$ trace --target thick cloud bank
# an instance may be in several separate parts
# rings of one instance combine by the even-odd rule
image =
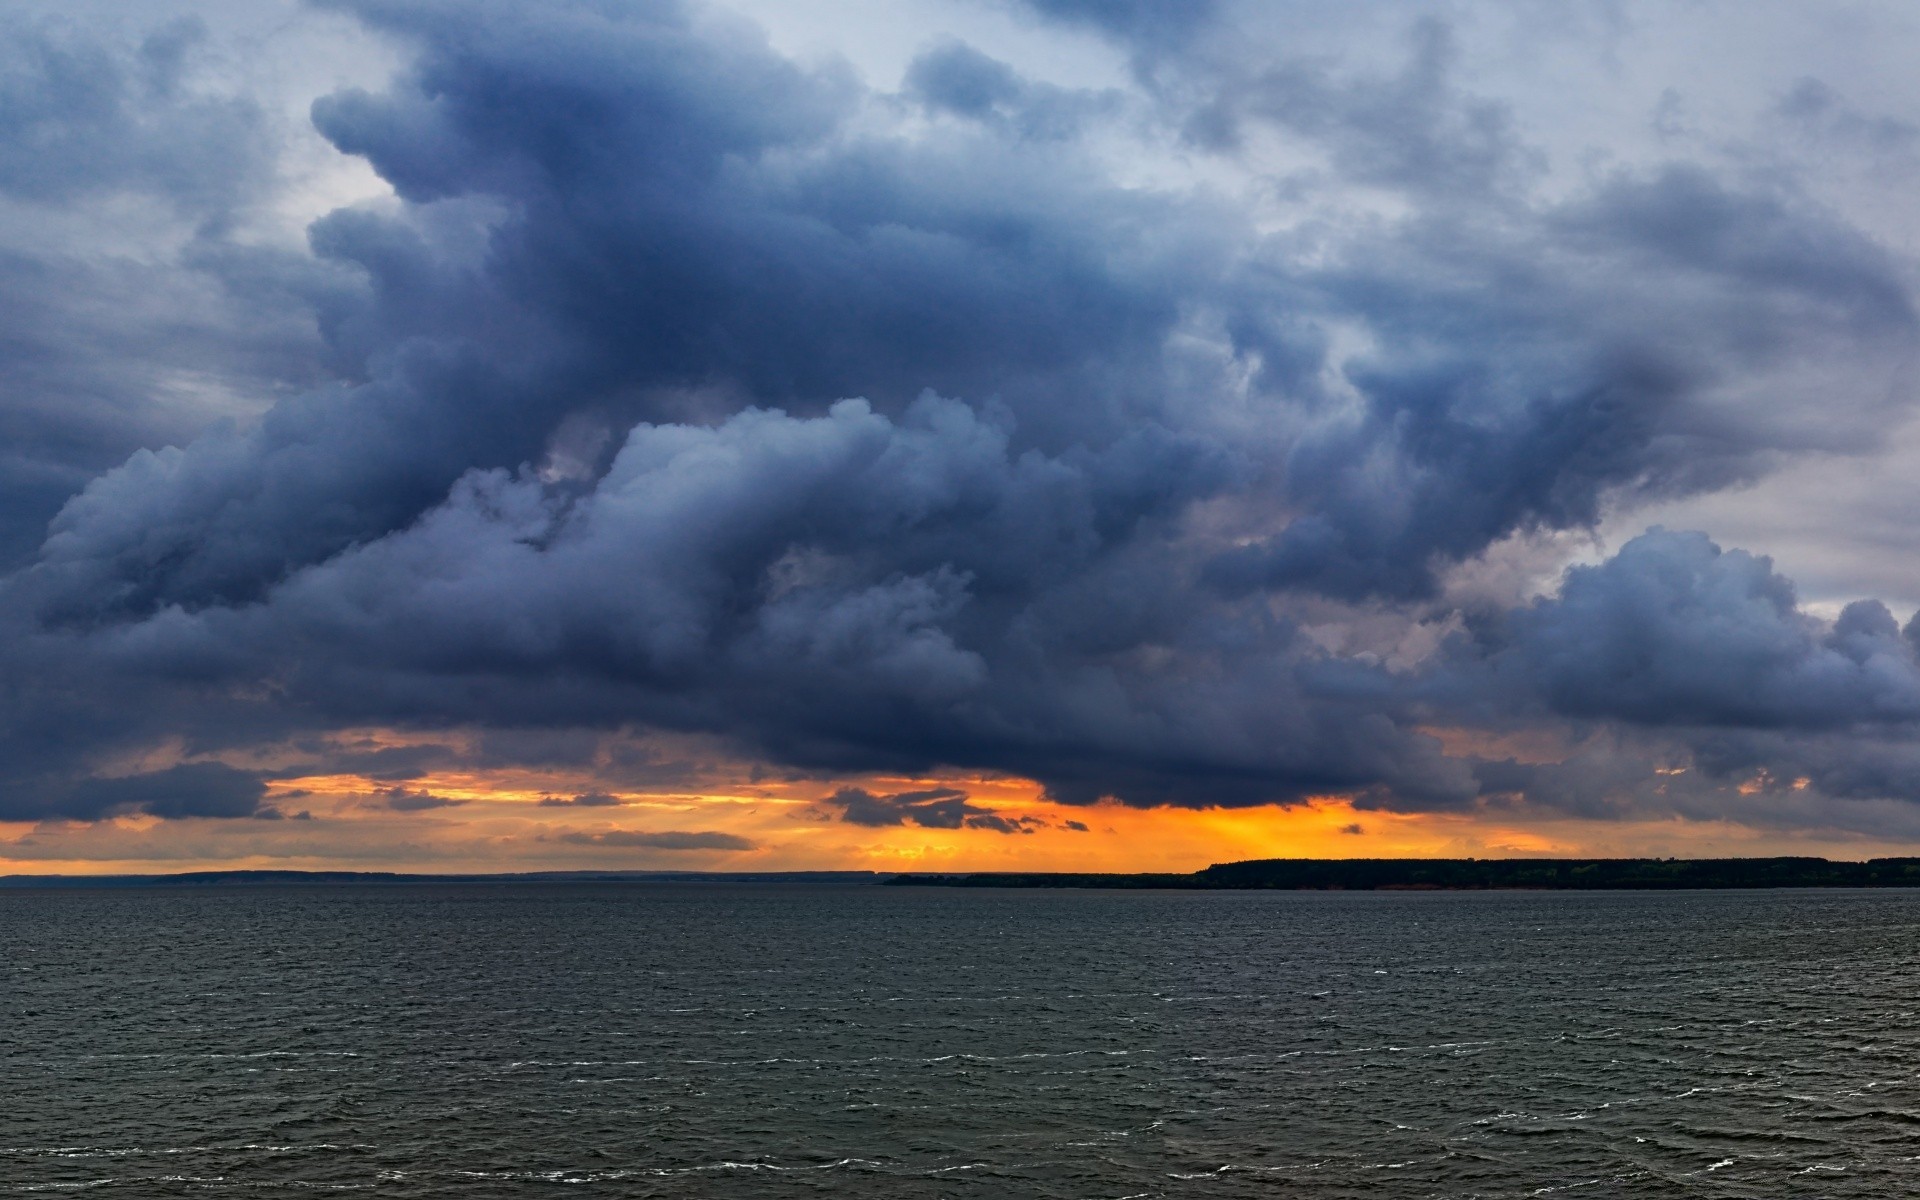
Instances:
[[[660,729],[713,736],[743,758],[821,775],[976,770],[1032,777],[1062,802],[1239,806],[1343,793],[1372,806],[1443,810],[1517,801],[1572,812],[1735,812],[1786,824],[1845,823],[1827,801],[1920,799],[1920,762],[1900,748],[1920,714],[1914,642],[1877,600],[1820,619],[1764,557],[1657,530],[1538,597],[1474,589],[1500,557],[1541,553],[1636,507],[1750,483],[1800,455],[1862,453],[1900,413],[1916,325],[1906,261],[1783,169],[1758,169],[1751,153],[1653,153],[1567,172],[1510,105],[1474,93],[1449,26],[1415,18],[1351,61],[1246,35],[1234,5],[1036,3],[1023,17],[1039,33],[1104,45],[1125,64],[1099,87],[1033,78],[954,35],[933,36],[896,82],[781,52],[740,16],[674,3],[333,2],[405,63],[388,85],[321,96],[311,126],[392,190],[313,221],[305,251],[263,251],[232,232],[230,207],[274,177],[269,125],[242,99],[195,92],[181,63],[204,33],[172,26],[131,47],[15,27],[0,162],[45,143],[72,151],[0,172],[0,192],[22,204],[101,193],[195,219],[170,281],[221,296],[204,363],[255,408],[121,444],[54,413],[62,389],[93,389],[104,411],[135,411],[127,378],[89,383],[86,331],[24,325],[2,417],[18,433],[0,531],[44,522],[45,537],[0,583],[9,685],[0,703],[0,818],[271,815],[245,751],[278,746],[281,770],[354,769],[314,736],[361,725],[482,730],[500,762],[593,761],[599,735]],[[847,786],[829,802],[842,822],[1022,831],[952,790],[882,794]],[[20,252],[0,265],[0,303],[86,306],[110,259]],[[1459,747],[1528,728],[1561,738],[1565,761],[1530,763]],[[730,834],[603,832],[591,844],[737,850]],[[454,803],[396,784],[370,802],[407,813]]]
[[[1533,686],[1554,709],[1573,716],[1615,718],[1640,724],[1819,729],[1874,723],[1908,723],[1920,718],[1920,673],[1911,644],[1883,604],[1870,600],[1851,603],[1832,624],[1800,612],[1791,583],[1771,569],[1770,562],[1741,551],[1723,552],[1704,536],[1656,530],[1628,544],[1610,562],[1570,570],[1559,597],[1515,614],[1515,655]]]

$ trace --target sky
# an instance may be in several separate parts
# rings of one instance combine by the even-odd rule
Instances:
[[[1902,3],[911,1],[498,0],[16,0],[0,12],[0,874],[252,867],[430,870],[1181,870],[1256,856],[1920,854],[1920,260],[1911,198],[1920,179],[1920,15]]]

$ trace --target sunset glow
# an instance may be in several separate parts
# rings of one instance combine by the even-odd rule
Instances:
[[[1768,836],[1733,821],[1590,821],[1536,818],[1522,809],[1414,815],[1355,806],[1349,798],[1324,797],[1296,805],[1203,810],[1053,803],[1031,781],[973,776],[926,778],[874,776],[838,781],[747,784],[725,791],[589,793],[591,778],[563,774],[446,772],[394,782],[335,775],[278,779],[267,795],[289,818],[268,822],[163,821],[136,815],[95,823],[0,823],[0,873],[133,873],[215,869],[340,869],[410,872],[490,872],[563,870],[968,872],[977,871],[1187,872],[1212,863],[1256,858],[1734,856],[1816,852],[1848,859],[1902,853],[1903,843],[1791,833]],[[982,828],[928,828],[909,823],[871,828],[847,822],[830,798],[846,784],[885,794],[962,789],[971,805],[1021,827],[1013,835]],[[738,839],[738,846],[666,848],[633,839],[688,832]],[[575,805],[571,797],[590,793],[603,803]]]

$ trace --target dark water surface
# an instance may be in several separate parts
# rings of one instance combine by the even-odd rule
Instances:
[[[1485,1196],[1908,1196],[1920,1191],[1920,892],[1348,894],[1020,892],[777,886],[555,885],[0,892],[0,1194],[78,1191],[145,1197],[363,1190],[390,1197]]]

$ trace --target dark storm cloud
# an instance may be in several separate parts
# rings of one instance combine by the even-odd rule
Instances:
[[[313,227],[319,257],[364,271],[374,294],[322,309],[322,325],[348,385],[280,403],[254,431],[211,434],[185,451],[138,457],[95,482],[59,516],[43,557],[50,615],[64,618],[251,599],[291,570],[412,520],[467,469],[537,460],[562,417],[598,413],[621,429],[637,417],[708,417],[747,398],[808,408],[857,394],[895,408],[925,388],[1004,400],[1043,438],[1112,440],[1124,427],[1112,407],[1154,375],[1152,351],[1175,316],[1178,281],[1210,236],[1149,201],[1054,167],[1042,187],[1025,176],[1042,164],[984,146],[949,150],[881,141],[826,142],[857,100],[850,80],[790,65],[749,31],[696,25],[676,5],[647,5],[619,14],[583,3],[544,9],[373,3],[348,6],[373,24],[421,41],[415,69],[389,94],[339,93],[315,104],[315,124],[344,151],[363,156],[413,204],[399,217],[343,210]]]
[[[1349,620],[1439,627],[1443,576],[1511,535],[1592,528],[1608,510],[1749,480],[1798,448],[1856,449],[1880,433],[1886,405],[1781,384],[1817,362],[1876,380],[1913,349],[1914,317],[1899,262],[1785,180],[1685,164],[1624,168],[1537,193],[1542,161],[1511,112],[1462,84],[1447,27],[1416,23],[1399,66],[1380,72],[1199,35],[1212,6],[1037,4],[1041,11],[1164,50],[1123,118],[1231,167],[1256,134],[1307,148],[1324,164],[1273,189],[1324,193],[1323,213],[1386,194],[1391,209],[1273,231],[1225,195],[1122,181],[1076,135],[1120,101],[1041,86],[962,42],[935,44],[909,67],[901,96],[872,94],[842,66],[796,64],[735,19],[674,4],[343,2],[332,5],[392,39],[408,63],[385,91],[341,90],[313,105],[315,127],[393,186],[398,202],[341,209],[315,223],[300,265],[216,256],[220,284],[318,324],[309,369],[329,382],[278,397],[261,418],[138,452],[85,485],[55,517],[36,563],[0,590],[11,692],[0,728],[12,812],[184,811],[71,781],[171,736],[198,756],[366,724],[481,731],[460,748],[313,747],[310,756],[390,781],[448,761],[592,768],[604,787],[698,772],[641,744],[647,730],[710,735],[741,756],[815,774],[979,768],[1036,779],[1063,803],[1250,804],[1346,793],[1372,805],[1460,810],[1517,788],[1558,786],[1547,772],[1447,755],[1424,725],[1577,719],[1673,731],[1680,745],[1707,728],[1821,736],[1915,719],[1911,656],[1882,608],[1858,607],[1831,629],[1806,616],[1764,562],[1660,533],[1569,579],[1559,599],[1474,619],[1435,666],[1332,650],[1316,628]],[[852,822],[1029,831],[954,794],[842,791],[833,803]],[[593,844],[742,849],[719,833],[568,835]],[[1660,786],[1650,758],[1621,787]]]
[[[1732,730],[1716,730],[1693,739],[1693,757],[1700,769],[1714,777],[1758,781],[1770,793],[1809,791],[1812,796],[1860,801],[1887,798],[1920,799],[1920,752],[1909,728],[1864,733]]]
[[[383,782],[399,781],[417,778],[438,767],[452,764],[459,758],[450,747],[433,744],[410,746],[375,746],[349,741],[345,743],[301,739],[292,747],[301,753],[301,766],[293,771],[294,775],[323,774],[356,775]]]
[[[1559,763],[1480,762],[1475,769],[1485,793],[1523,795],[1531,803],[1593,818],[1652,813],[1703,819],[1740,814],[1762,823],[1812,829],[1831,801],[1920,800],[1920,757],[1912,748],[1920,711],[1920,667],[1911,626],[1905,633],[1879,600],[1853,601],[1831,622],[1802,610],[1792,584],[1763,556],[1723,549],[1701,534],[1654,530],[1630,542],[1605,563],[1569,569],[1558,596],[1512,612],[1487,630],[1468,657],[1490,675],[1461,692],[1499,696],[1511,712],[1535,705],[1601,729],[1623,730]]]
[[[1192,625],[1184,590],[1166,595],[1159,554],[1137,563],[1103,550],[1108,537],[1130,543],[1172,503],[1162,476],[1192,476],[1193,450],[1161,434],[1129,438],[1108,457],[1013,455],[1006,433],[959,403],[925,396],[895,423],[854,401],[813,419],[751,410],[715,428],[639,426],[590,494],[556,494],[531,477],[472,475],[418,525],[302,572],[277,589],[272,604],[173,616],[156,639],[170,656],[219,651],[298,665],[278,682],[290,700],[361,721],[431,706],[446,718],[480,721],[635,719],[743,738],[785,762],[834,769],[962,763],[1021,771],[1075,802],[1115,793],[1138,803],[1253,801],[1385,782],[1428,797],[1460,796],[1469,776],[1376,711],[1378,686],[1305,657],[1284,623]],[[1201,681],[1170,678],[1131,660],[1142,635],[1177,639]],[[1051,679],[1034,677],[1025,643],[1036,641],[1061,656]]]
[[[229,818],[279,814],[262,806],[266,786],[256,774],[237,770],[217,763],[188,763],[155,772],[120,777],[87,779],[75,784],[56,800],[49,814],[87,819],[124,813],[139,813],[166,818],[206,817]]]
[[[1504,654],[1555,710],[1572,716],[1613,718],[1643,724],[1815,730],[1864,723],[1905,723],[1920,719],[1920,663],[1886,607],[1873,599],[1850,604],[1831,625],[1800,611],[1791,582],[1774,571],[1768,558],[1722,549],[1701,534],[1655,530],[1627,544],[1607,563],[1570,569],[1559,596],[1512,614],[1512,645]]]
[[[97,482],[63,513],[45,552],[51,614],[252,598],[291,569],[413,518],[465,468],[532,460],[565,412],[613,406],[608,418],[681,415],[678,395],[634,402],[633,389],[704,389],[804,407],[864,394],[889,411],[923,388],[1011,404],[1023,441],[1107,443],[1159,407],[1157,354],[1182,302],[1225,304],[1249,356],[1284,362],[1261,327],[1272,304],[1350,310],[1421,349],[1411,361],[1362,362],[1351,372],[1369,403],[1365,419],[1314,429],[1290,454],[1287,489],[1307,509],[1285,534],[1222,562],[1215,574],[1229,585],[1309,587],[1338,595],[1422,593],[1435,563],[1462,559],[1513,528],[1589,522],[1609,488],[1645,483],[1685,486],[1655,446],[1665,415],[1686,412],[1689,366],[1623,323],[1624,296],[1533,302],[1563,281],[1522,264],[1554,250],[1582,271],[1643,243],[1681,270],[1718,267],[1721,286],[1745,288],[1770,267],[1814,291],[1898,301],[1889,271],[1817,228],[1774,254],[1791,221],[1740,262],[1688,262],[1699,231],[1730,247],[1748,240],[1737,195],[1704,212],[1680,212],[1624,182],[1576,213],[1552,211],[1481,241],[1475,273],[1520,276],[1504,295],[1459,294],[1458,228],[1416,220],[1389,251],[1266,296],[1251,280],[1206,276],[1213,254],[1174,260],[1141,237],[1150,220],[1168,249],[1212,248],[1194,217],[1056,167],[1020,184],[1021,150],[962,142],[946,152],[867,141],[826,151],[823,140],[852,104],[846,80],[801,72],[743,33],[712,36],[666,5],[619,22],[590,7],[468,21],[437,5],[371,4],[368,19],[430,40],[412,77],[385,97],[346,92],[319,103],[315,121],[342,149],[365,155],[415,206],[404,219],[344,211],[315,226],[316,249],[368,272],[376,299],[328,317],[336,351],[378,376],[343,392],[283,403],[253,435],[216,437],[176,458],[137,459]],[[1316,80],[1252,104],[1246,118],[1286,122],[1353,158],[1351,172],[1367,181],[1483,191],[1487,171],[1448,184],[1433,165],[1524,158],[1506,136],[1481,146],[1473,103],[1448,84],[1444,30],[1426,24],[1400,80]],[[909,81],[964,108],[1009,96],[1019,81],[962,46],[923,57]],[[1496,368],[1480,352],[1491,340],[1521,341],[1522,362]],[[1703,310],[1665,327],[1692,335],[1723,315]],[[1383,449],[1397,486],[1375,485]]]
[[[1905,840],[1920,835],[1920,775],[1909,732],[1894,741],[1866,733],[1800,735],[1790,731],[1697,730],[1659,739],[1602,737],[1558,763],[1485,762],[1480,767],[1494,812],[1552,811],[1587,820],[1647,819],[1727,822],[1795,834],[1840,830]]]

